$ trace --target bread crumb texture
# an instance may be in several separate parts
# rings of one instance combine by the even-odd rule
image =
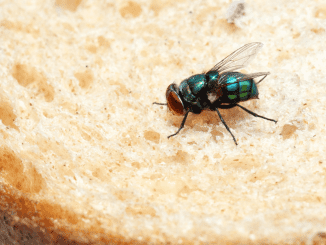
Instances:
[[[30,239],[48,244],[66,241],[86,244],[326,244],[326,128],[326,68],[326,5],[324,0],[268,1],[246,0],[243,14],[229,24],[225,16],[232,1],[162,0],[123,0],[119,1],[83,0],[25,0],[3,0],[0,5],[0,223],[3,227],[1,235],[6,244],[20,244]],[[236,49],[250,42],[263,42],[264,47],[243,73],[268,72],[272,73],[259,85],[259,99],[240,103],[245,107],[261,115],[278,120],[277,124],[249,115],[238,107],[220,112],[238,141],[237,147],[215,112],[205,111],[198,115],[190,114],[183,129],[177,136],[167,139],[181,125],[182,117],[172,115],[164,106],[152,105],[153,101],[165,103],[165,91],[168,85],[209,69]]]

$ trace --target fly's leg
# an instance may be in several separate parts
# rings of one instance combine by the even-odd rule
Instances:
[[[267,120],[272,121],[276,123],[278,122],[276,120],[267,118],[259,115],[249,110],[238,104],[235,105],[241,108],[248,113],[256,117],[259,117]]]
[[[227,125],[222,117],[222,116],[219,111],[217,107],[216,110],[220,118],[220,119],[226,128],[233,138],[234,141],[236,145],[238,145],[236,140],[234,136]]]
[[[153,102],[153,104],[160,105],[167,105],[167,103],[163,103]]]
[[[190,111],[188,110],[185,115],[181,124],[177,132],[176,133],[171,135],[167,137],[168,139],[173,136],[177,135],[181,130],[183,128],[186,121],[186,119]],[[153,102],[153,104],[160,105],[167,105],[167,103],[163,103]]]
[[[268,72],[263,78],[256,83],[257,84],[258,84],[263,81],[266,77],[266,76],[270,74]]]
[[[185,115],[181,124],[177,132],[176,133],[171,135],[167,137],[168,139],[173,136],[177,135],[184,126],[185,123],[188,115],[190,111],[188,110]]]

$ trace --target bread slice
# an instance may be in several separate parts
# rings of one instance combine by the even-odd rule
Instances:
[[[310,1],[246,1],[241,13],[229,23],[226,17],[230,2],[204,1],[91,1],[83,0],[32,1],[4,0],[0,5],[0,120],[0,242],[4,244],[326,244],[325,143],[325,70],[326,6],[322,0]],[[165,91],[168,85],[209,69],[236,49],[249,42],[263,42],[265,46],[247,68],[240,71],[245,73],[264,72],[272,73],[258,86],[260,99],[241,103],[245,107],[261,115],[278,120],[277,124],[250,115],[240,109],[221,110],[221,114],[238,141],[237,147],[215,112],[205,111],[198,115],[190,114],[184,128],[177,136],[167,139],[181,125],[182,117],[172,115],[165,106],[152,105],[153,102],[165,102]]]

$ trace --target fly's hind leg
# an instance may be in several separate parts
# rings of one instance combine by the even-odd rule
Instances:
[[[266,77],[266,76],[270,74],[268,71],[263,77],[263,78],[259,80],[256,84],[258,84],[263,81]]]
[[[256,117],[258,117],[262,118],[266,120],[272,121],[276,123],[277,123],[277,121],[273,119],[267,118],[263,116],[257,114],[249,110],[238,104],[235,105],[239,107],[248,113]]]

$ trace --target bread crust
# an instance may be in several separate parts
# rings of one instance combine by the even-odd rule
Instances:
[[[232,15],[232,24],[225,17],[230,3],[211,1],[128,1],[83,1],[79,0],[31,1],[5,0],[0,3],[0,237],[2,243],[65,244],[314,244],[325,244],[326,204],[325,187],[325,102],[324,80],[326,73],[324,66],[326,32],[323,24],[326,18],[325,4],[321,0],[311,1],[249,1],[243,4],[240,14]],[[264,47],[242,73],[271,72],[258,86],[260,99],[240,104],[260,115],[279,120],[277,125],[254,117],[237,108],[221,110],[221,115],[237,138],[237,147],[215,112],[204,111],[198,115],[189,114],[184,129],[175,137],[167,139],[181,125],[182,117],[174,116],[163,106],[152,105],[154,101],[164,103],[167,86],[208,70],[236,49],[250,42],[264,42]]]

